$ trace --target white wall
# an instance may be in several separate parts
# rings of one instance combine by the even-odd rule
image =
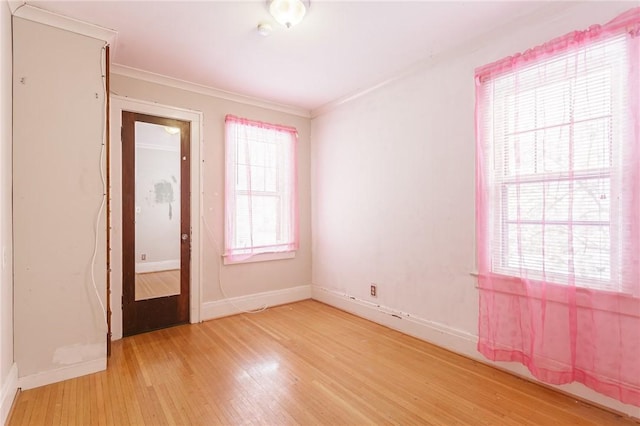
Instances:
[[[12,203],[11,199],[12,171],[12,48],[11,15],[8,3],[3,0],[0,5],[0,118],[0,292],[0,423],[4,424],[17,388],[17,371],[14,364],[13,353],[13,301],[12,246]]]
[[[469,45],[439,56],[383,87],[342,105],[329,108],[312,120],[313,290],[314,297],[476,358],[483,359],[475,348],[477,337],[478,297],[472,272],[475,268],[474,229],[475,212],[474,199],[475,172],[474,153],[474,69],[571,31],[609,20],[634,4],[613,2],[601,3],[590,2],[549,6],[551,10],[512,24]],[[581,385],[569,385],[561,389],[640,418],[640,410],[595,393]],[[378,298],[369,297],[370,283],[378,284]],[[526,375],[524,370],[513,366],[513,371]],[[500,367],[511,368],[505,362]]]
[[[111,78],[111,89],[113,94],[174,107],[203,112],[202,182],[202,250],[201,254],[202,274],[202,318],[206,319],[238,312],[238,308],[247,309],[262,305],[255,300],[269,300],[280,303],[310,296],[311,270],[310,149],[309,145],[310,119],[264,107],[256,106],[139,79],[112,73]],[[221,265],[221,255],[223,247],[224,169],[224,117],[228,114],[296,127],[299,133],[298,158],[298,173],[300,217],[300,248],[293,259],[230,265]],[[227,304],[225,295],[229,298],[237,298],[233,304]],[[113,223],[114,233],[118,232],[119,224]],[[114,252],[112,256],[122,255]],[[224,289],[224,296],[221,287],[221,283]]]
[[[13,30],[14,60],[13,110],[14,118],[14,223],[15,359],[18,365],[21,387],[27,388],[103,369],[106,365],[106,322],[91,277],[91,263],[96,235],[96,219],[103,195],[100,170],[105,98],[102,77],[103,41],[95,39],[16,17]],[[95,264],[95,278],[97,293],[104,296],[106,272],[105,247],[106,227],[103,213],[97,229],[98,249]]]

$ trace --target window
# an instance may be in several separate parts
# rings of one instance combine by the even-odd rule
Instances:
[[[243,261],[254,255],[264,253],[290,252],[298,249],[296,181],[296,155],[297,133],[294,128],[268,124],[239,118],[228,115],[226,119],[226,161],[225,256],[232,261]]]
[[[532,61],[518,69],[478,76],[478,127],[484,164],[479,177],[484,182],[477,189],[486,192],[487,211],[486,230],[491,272],[559,284],[573,284],[583,287],[622,291],[625,238],[634,238],[624,232],[625,203],[623,161],[632,139],[628,121],[630,84],[627,37],[620,35]]]

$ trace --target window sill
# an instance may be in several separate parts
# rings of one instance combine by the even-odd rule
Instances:
[[[265,253],[254,255],[248,258],[240,260],[233,260],[228,257],[223,256],[223,264],[226,265],[242,264],[260,262],[280,260],[291,259],[295,258],[296,253],[294,250],[289,252]]]

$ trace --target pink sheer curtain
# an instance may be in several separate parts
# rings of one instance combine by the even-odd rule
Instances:
[[[640,87],[640,7],[624,13],[607,24],[572,33],[476,70],[477,175],[476,204],[480,306],[478,351],[493,361],[513,361],[523,363],[537,379],[553,384],[577,382],[625,403],[640,406]]]
[[[295,128],[244,119],[231,115],[227,115],[225,121],[226,153],[225,175],[225,256],[231,261],[243,261],[257,254],[296,251],[299,245],[297,194],[297,132]]]

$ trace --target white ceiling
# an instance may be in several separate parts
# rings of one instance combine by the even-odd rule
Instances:
[[[549,2],[505,1],[492,2],[470,1],[346,1],[312,0],[307,15],[301,24],[288,30],[276,23],[268,12],[267,1],[160,1],[156,0],[128,1],[66,1],[45,0],[26,2],[31,5],[117,31],[118,35],[112,50],[112,63],[147,71],[198,84],[311,111],[328,103],[361,91],[385,80],[432,55],[469,41],[507,22],[538,10]],[[270,36],[261,36],[256,29],[259,22],[268,22],[274,27]]]

